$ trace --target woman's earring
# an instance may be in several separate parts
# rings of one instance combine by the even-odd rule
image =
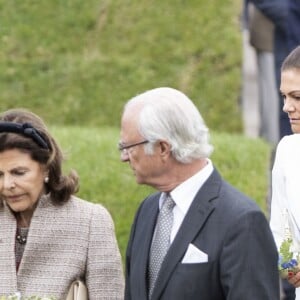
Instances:
[[[44,179],[44,182],[47,183],[49,182],[49,177],[47,175]]]

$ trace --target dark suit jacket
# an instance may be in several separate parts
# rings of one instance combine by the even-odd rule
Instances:
[[[154,290],[152,299],[171,300],[187,300],[191,299],[212,300],[228,299],[233,300],[274,300],[279,299],[279,280],[277,268],[277,250],[266,218],[254,202],[225,182],[215,170],[197,194],[165,258]],[[125,300],[147,300],[147,276],[149,249],[158,211],[158,201],[160,194],[156,193],[145,199],[141,205],[136,215],[127,249],[126,262],[126,283]],[[208,263],[181,264],[182,259],[190,243],[208,254]]]

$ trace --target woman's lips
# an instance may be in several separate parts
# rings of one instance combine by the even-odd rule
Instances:
[[[12,195],[8,196],[5,196],[6,201],[11,202],[16,202],[20,200],[22,196],[23,195]]]
[[[300,118],[291,118],[290,116],[289,121],[290,119],[290,123],[296,123],[300,122]]]

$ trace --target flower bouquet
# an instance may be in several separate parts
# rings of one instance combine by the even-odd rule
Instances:
[[[284,239],[281,244],[279,251],[279,256],[278,267],[281,278],[286,279],[294,275],[298,272],[300,271],[300,252],[295,248],[288,220],[288,212],[285,212],[286,221]]]
[[[300,271],[300,265],[299,267],[300,257],[300,253],[296,253],[291,251],[292,240],[290,237],[289,239],[285,239],[282,243],[279,252],[279,261],[278,265],[279,271],[281,278],[285,279],[290,277]]]

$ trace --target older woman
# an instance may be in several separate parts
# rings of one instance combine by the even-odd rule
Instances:
[[[16,109],[7,111],[0,115],[0,268],[1,272],[0,289],[0,296],[13,294],[18,291],[24,298],[32,295],[53,297],[57,299],[64,299],[73,280],[81,278],[85,281],[88,291],[89,299],[123,299],[123,279],[121,259],[115,236],[113,222],[108,212],[103,206],[90,203],[75,197],[74,193],[78,190],[78,177],[74,171],[67,176],[62,174],[62,165],[63,157],[60,148],[48,131],[43,121],[37,116],[29,111]]]
[[[272,191],[271,221],[270,224],[279,249],[284,240],[290,236],[294,242],[291,246],[291,250],[300,253],[300,160],[300,47],[296,47],[289,55],[283,63],[281,71],[281,83],[280,90],[284,100],[284,105],[283,109],[288,115],[290,122],[291,128],[294,134],[284,137],[279,143],[276,151],[276,155],[272,173]],[[300,273],[289,273],[288,281],[297,288],[300,287]],[[296,289],[296,299],[300,299],[300,289]]]

